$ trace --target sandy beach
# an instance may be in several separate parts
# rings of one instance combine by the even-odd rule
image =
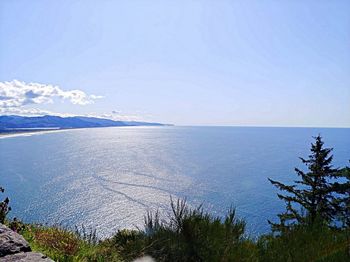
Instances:
[[[42,134],[47,133],[56,132],[60,132],[65,131],[70,129],[27,129],[25,130],[7,131],[0,131],[0,139],[16,137],[21,136],[29,136]]]

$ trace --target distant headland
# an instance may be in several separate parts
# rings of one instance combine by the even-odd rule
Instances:
[[[0,117],[0,133],[5,134],[3,133],[26,132],[56,130],[62,129],[89,128],[97,127],[138,126],[169,126],[169,124],[155,123],[146,122],[130,121],[118,121],[109,119],[93,117],[76,116],[68,117],[63,117],[50,115],[29,117],[14,115],[4,115]]]

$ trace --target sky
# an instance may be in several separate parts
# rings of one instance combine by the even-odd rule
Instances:
[[[176,0],[75,1],[3,0],[0,4],[0,114],[41,115],[47,114],[100,116],[113,119],[153,121],[181,125],[287,126],[334,127],[350,127],[350,1],[300,0],[284,1],[270,0]]]

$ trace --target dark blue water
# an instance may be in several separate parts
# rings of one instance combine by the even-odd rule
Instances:
[[[190,204],[194,206],[203,202],[206,209],[217,215],[222,215],[232,204],[236,206],[238,215],[247,220],[249,233],[255,234],[269,231],[267,219],[274,219],[284,206],[277,198],[275,190],[267,180],[267,177],[287,182],[295,179],[294,167],[303,168],[298,157],[307,157],[312,137],[320,133],[324,138],[326,146],[334,147],[334,166],[345,166],[350,158],[350,129],[272,128],[216,127],[133,127],[121,128],[84,129],[6,138],[0,139],[0,184],[6,188],[6,194],[11,197],[12,215],[29,222],[63,223],[70,225],[83,225],[96,227],[101,236],[108,236],[121,227],[130,227],[142,225],[143,217],[147,209],[168,211],[170,195],[178,197],[187,197]]]

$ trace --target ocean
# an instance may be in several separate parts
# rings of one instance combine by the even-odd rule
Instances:
[[[169,211],[170,195],[174,198],[186,198],[189,205],[193,207],[203,204],[204,209],[218,216],[224,215],[231,206],[235,207],[240,218],[246,219],[248,234],[254,236],[269,231],[268,219],[275,220],[278,213],[283,210],[284,204],[277,198],[275,188],[268,182],[267,177],[284,182],[290,182],[296,179],[295,167],[305,169],[298,157],[308,157],[312,137],[321,134],[327,147],[334,147],[334,166],[339,167],[349,165],[350,153],[350,129],[314,128],[225,127],[224,127],[167,127],[122,127],[79,129],[0,138],[0,184],[6,191],[0,197],[10,196],[11,216],[16,217],[26,222],[35,222],[52,224],[59,223],[71,227],[83,225],[87,227],[96,228],[100,237],[108,237],[121,228],[143,227],[143,217],[148,210],[154,211],[158,209],[165,215]]]

